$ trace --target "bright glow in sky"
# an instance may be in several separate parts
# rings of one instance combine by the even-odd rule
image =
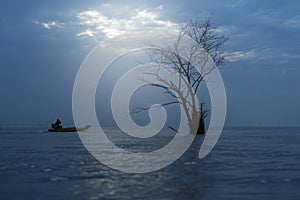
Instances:
[[[197,17],[207,17],[212,13],[213,23],[218,26],[218,31],[228,35],[230,39],[226,46],[227,63],[220,68],[224,79],[228,97],[228,112],[226,125],[232,126],[245,126],[260,125],[271,126],[300,125],[300,92],[298,88],[300,84],[300,46],[296,44],[300,41],[300,28],[299,1],[293,0],[287,2],[279,0],[229,0],[219,1],[215,0],[171,1],[98,1],[94,0],[86,1],[75,0],[71,2],[61,0],[45,1],[27,1],[3,0],[0,6],[0,89],[1,93],[0,104],[0,125],[5,126],[36,126],[40,124],[45,126],[58,117],[62,118],[67,124],[72,124],[71,96],[72,88],[76,73],[85,56],[100,42],[104,40],[138,28],[157,27],[176,29],[190,19]]]

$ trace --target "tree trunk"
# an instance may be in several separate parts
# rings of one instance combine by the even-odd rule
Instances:
[[[198,128],[197,130],[197,134],[205,134],[205,127],[204,118],[202,117],[200,117]]]
[[[205,120],[204,120],[206,116],[207,112],[208,111],[204,110],[203,105],[204,107],[204,103],[200,103],[200,116],[197,132],[197,134],[205,134]]]

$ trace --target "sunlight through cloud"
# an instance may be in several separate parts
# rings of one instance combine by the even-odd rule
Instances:
[[[119,18],[108,16],[99,11],[95,10],[90,10],[79,12],[76,16],[79,21],[79,24],[85,29],[77,34],[78,37],[85,37],[89,36],[91,37],[98,38],[104,35],[104,36],[108,38],[112,38],[124,33],[124,32],[141,28],[151,27],[156,28],[154,27],[167,28],[174,28],[178,25],[168,20],[160,20],[157,13],[154,11],[150,11],[146,9],[134,9],[132,15],[130,16]],[[160,10],[163,9],[163,6],[159,6],[156,10]],[[128,9],[123,9],[123,12],[128,12]],[[107,5],[106,8],[110,8]]]

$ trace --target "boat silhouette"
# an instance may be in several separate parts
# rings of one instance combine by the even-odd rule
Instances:
[[[78,128],[76,127],[69,127],[63,128],[63,125],[62,127],[60,119],[57,119],[55,123],[51,124],[51,128],[47,130],[50,132],[73,132],[82,131],[86,130],[91,127],[91,125],[87,125],[83,127]]]
[[[64,127],[54,128],[48,129],[49,132],[74,132],[83,131],[88,129],[92,126],[90,125],[85,125],[87,126],[76,128],[78,127],[70,127],[62,128]]]

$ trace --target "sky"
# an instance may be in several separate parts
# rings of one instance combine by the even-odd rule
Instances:
[[[229,40],[224,47],[228,60],[219,68],[223,77],[227,95],[227,109],[226,126],[300,126],[300,92],[298,88],[300,84],[300,43],[300,2],[295,0],[284,1],[280,0],[226,0],[220,1],[214,0],[170,1],[124,1],[76,0],[72,1],[60,0],[43,1],[33,0],[22,1],[12,0],[2,0],[0,8],[0,123],[1,127],[47,126],[57,118],[61,119],[65,125],[72,125],[72,90],[77,71],[86,56],[99,43],[110,38],[116,37],[126,32],[141,28],[158,27],[176,29],[191,19],[204,18],[211,15],[213,22],[218,28],[219,32],[228,36]]]

